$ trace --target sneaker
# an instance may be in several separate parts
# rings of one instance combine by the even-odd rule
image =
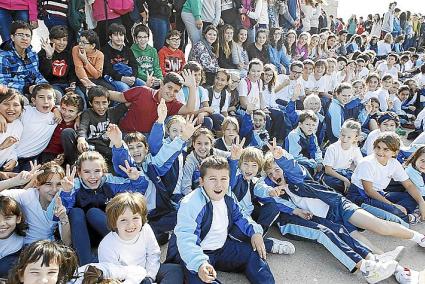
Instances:
[[[392,260],[399,261],[402,256],[405,249],[405,247],[403,246],[399,246],[394,249],[394,250],[386,252],[380,255],[375,255],[375,260],[379,262],[387,262]]]
[[[405,269],[396,271],[394,275],[399,284],[418,284],[419,282],[419,272],[412,270],[411,270],[408,268],[403,268]]]
[[[295,246],[291,243],[287,241],[284,241],[273,238],[267,238],[273,242],[273,244],[271,249],[271,253],[277,254],[281,254],[290,255],[295,253]]]
[[[415,212],[411,214],[408,214],[409,222],[409,224],[413,225],[416,224],[421,223],[421,220],[422,218],[420,213]]]
[[[395,271],[398,264],[396,261],[392,260],[393,261],[383,262],[377,262],[373,260],[364,260],[364,264],[362,264],[362,266],[364,265],[364,271],[362,271],[362,273],[368,283],[377,283],[388,278],[393,275]]]
[[[418,244],[420,246],[424,248],[425,248],[425,238],[424,236]]]

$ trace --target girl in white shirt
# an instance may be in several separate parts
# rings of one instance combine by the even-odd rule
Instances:
[[[22,113],[24,105],[23,95],[22,97],[19,92],[13,89],[0,85],[0,116],[4,117],[7,124],[7,128],[5,132],[0,133],[0,167],[5,171],[12,171],[17,164],[17,154],[16,149],[22,134],[23,128],[22,122],[19,119]]]
[[[364,204],[367,208],[371,208],[370,213],[385,219],[389,218],[402,224],[411,223],[418,219],[412,214],[418,205],[422,214],[425,214],[425,203],[419,191],[409,178],[401,164],[394,158],[399,150],[401,143],[400,137],[396,133],[384,132],[378,136],[373,145],[373,149],[374,153],[362,159],[359,163],[352,176],[351,180],[352,184],[347,194],[348,199],[360,206]],[[387,188],[392,180],[397,181],[401,183],[400,188],[406,190],[406,192],[386,192]]]
[[[20,206],[12,197],[0,196],[0,278],[6,278],[10,269],[11,269],[13,264],[17,260],[22,248],[24,244],[24,237],[26,233],[27,226],[25,220],[23,212]]]
[[[160,264],[160,258],[161,252],[153,232],[150,226],[147,222],[147,207],[146,202],[142,194],[125,192],[116,196],[108,203],[106,209],[107,223],[112,232],[106,235],[99,245],[98,252],[99,262],[106,262],[118,265],[131,266],[139,266],[139,272],[145,273],[143,279],[151,280],[151,282],[161,283],[163,281],[169,283],[183,283],[183,271],[180,265],[174,264]]]
[[[361,127],[360,123],[352,120],[346,120],[342,126],[340,134],[339,140],[328,147],[326,151],[323,163],[325,167],[325,172],[322,178],[323,183],[329,186],[340,193],[345,194],[351,185],[351,177],[353,173],[353,170],[357,164],[363,157],[359,148],[357,145],[361,131]]]

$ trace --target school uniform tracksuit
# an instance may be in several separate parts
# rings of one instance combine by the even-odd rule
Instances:
[[[199,267],[205,262],[209,262],[216,270],[230,272],[244,272],[250,283],[267,284],[275,283],[274,278],[266,261],[260,258],[259,253],[253,250],[251,244],[246,242],[241,242],[227,238],[222,248],[216,250],[208,251],[201,248],[200,244],[208,233],[212,225],[213,207],[212,202],[201,186],[183,198],[178,211],[177,222],[174,232],[174,234],[169,243],[166,262],[181,263],[184,267],[186,280],[190,283],[203,283],[198,276]],[[233,226],[237,226],[246,236],[250,238],[256,233],[262,234],[263,230],[260,226],[244,215],[242,210],[235,198],[229,195],[225,195],[224,198],[227,209],[228,221],[228,233]],[[217,281],[215,283],[221,283]]]
[[[293,212],[296,207],[287,194],[280,197],[270,197],[268,192],[276,185],[267,176],[263,181],[263,186],[256,186],[254,192],[260,202],[265,203],[275,203],[278,207],[281,213],[277,221],[278,227],[283,235],[288,234],[316,241],[321,244],[339,260],[349,271],[354,272],[356,269],[356,264],[368,255],[371,252],[350,236],[349,233],[357,229],[347,221],[358,208],[358,207],[339,194],[328,190],[326,187],[314,182],[306,180],[307,174],[305,170],[289,155],[276,160],[277,165],[283,169],[285,178],[289,185],[289,189],[291,193],[299,197],[320,200],[329,206],[329,210],[325,219],[315,215],[311,220],[306,220],[293,214]]]

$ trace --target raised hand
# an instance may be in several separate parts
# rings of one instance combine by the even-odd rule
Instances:
[[[164,99],[162,97],[161,100],[157,108],[157,112],[158,116],[157,122],[163,124],[167,116],[168,112],[168,110]]]
[[[245,138],[244,138],[240,141],[239,137],[236,137],[236,141],[231,146],[231,156],[230,156],[232,160],[239,160],[242,154],[244,143],[245,145]]]
[[[130,167],[130,166],[127,160],[125,160],[125,167],[121,165],[119,165],[119,167],[122,171],[126,173],[130,180],[137,180],[139,178],[140,174],[136,167]]]
[[[150,74],[147,70],[146,73],[147,78],[145,84],[146,82],[146,86],[151,87],[154,85],[155,79],[153,75],[154,74],[153,70]]]
[[[195,131],[201,127],[201,125],[199,125],[195,127],[196,121],[196,120],[193,114],[187,117],[186,118],[186,122],[183,128],[182,129],[181,138],[186,141],[188,141],[192,136]]]
[[[106,132],[107,137],[110,139],[112,143],[116,148],[120,148],[122,145],[122,133],[118,126],[114,124],[109,124],[108,128]]]
[[[26,188],[31,187],[35,181],[38,175],[44,172],[45,171],[41,170],[40,171],[41,165],[37,165],[37,164],[36,160],[34,163],[31,161],[30,162],[31,169],[28,173],[28,171],[23,171],[21,172],[15,177],[17,185],[23,185],[27,184]]]
[[[71,192],[74,186],[74,180],[76,172],[76,167],[73,167],[72,172],[71,173],[70,165],[66,165],[65,177],[61,180],[61,186],[63,191],[66,192]]]
[[[62,201],[59,195],[59,193],[55,198],[55,206],[54,215],[59,218],[60,222],[63,223],[67,223],[68,221],[68,217],[66,211],[66,209],[62,203]]]
[[[84,49],[79,49],[78,55],[81,60],[81,62],[82,60],[84,64],[87,64],[88,62],[88,60],[86,52]]]
[[[292,97],[291,100],[293,101],[297,101],[301,95],[302,91],[302,87],[301,84],[296,84],[294,88],[294,92]]]
[[[196,80],[194,75],[192,71],[188,70],[183,70],[181,74],[184,80],[184,85],[190,88],[196,88]]]
[[[282,147],[278,146],[276,141],[276,137],[274,137],[271,144],[267,142],[267,146],[272,154],[273,154],[274,159],[278,160],[279,159],[284,156],[287,152]]]
[[[0,150],[3,150],[10,147],[14,144],[18,142],[19,140],[19,138],[12,136],[10,136],[6,138],[0,145]]]
[[[45,39],[41,38],[40,40],[41,44],[41,48],[46,52],[46,57],[51,59],[55,50],[55,43],[52,44],[52,45],[49,43],[47,38]]]

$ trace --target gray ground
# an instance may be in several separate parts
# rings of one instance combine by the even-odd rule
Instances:
[[[324,248],[320,245],[314,243],[302,241],[292,241],[296,248],[296,253],[291,256],[268,255],[268,261],[276,280],[277,284],[287,283],[314,284],[366,283],[360,273],[351,274]],[[406,250],[400,264],[417,270],[421,270],[425,269],[425,248],[421,248],[414,243],[409,241],[401,241],[393,238],[378,236],[368,232],[364,234],[376,245],[385,251],[389,251],[400,245],[404,245]],[[223,283],[230,284],[236,284],[249,283],[244,275],[233,273],[223,273],[219,272],[219,278]],[[47,30],[43,24],[39,21],[41,28],[36,31],[32,44],[37,50],[40,48],[39,37],[47,37]],[[281,237],[277,229],[273,228],[269,234],[270,236],[287,240],[286,238]],[[412,227],[417,231],[425,233],[425,223]],[[380,283],[384,284],[397,283],[393,277]],[[162,251],[164,258],[166,251],[166,246],[163,246]]]

